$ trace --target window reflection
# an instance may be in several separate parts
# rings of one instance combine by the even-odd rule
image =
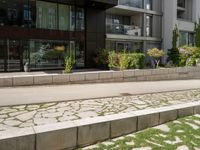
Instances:
[[[53,2],[44,1],[40,0],[0,0],[0,26],[13,26],[15,27],[38,28],[55,30],[74,31],[75,31],[75,29],[79,31],[83,31],[85,27],[84,26],[84,22],[85,18],[84,14],[84,10],[85,9],[74,6]]]

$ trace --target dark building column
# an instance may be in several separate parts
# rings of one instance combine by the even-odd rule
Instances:
[[[116,5],[118,1],[116,0],[110,0],[112,1],[104,0],[88,0],[86,3],[85,9],[86,23],[85,31],[86,31],[85,35],[86,39],[86,67],[88,68],[95,67],[94,58],[95,52],[96,54],[99,49],[105,48],[105,40],[106,30],[105,26],[106,14],[106,9],[110,8]]]
[[[100,49],[104,48],[105,46],[105,19],[106,15],[105,10],[98,9],[89,7],[86,10],[86,67],[94,67],[95,65],[93,60],[94,58],[95,53]]]

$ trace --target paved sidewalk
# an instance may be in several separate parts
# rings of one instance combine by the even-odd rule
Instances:
[[[125,96],[109,98],[104,98],[84,100],[80,100],[67,102],[47,103],[40,104],[36,105],[23,105],[7,107],[0,107],[0,134],[2,130],[3,131],[10,130],[16,131],[18,128],[22,128],[34,126],[38,126],[48,124],[52,124],[60,122],[71,121],[76,120],[96,117],[100,116],[104,116],[116,114],[133,112],[134,111],[147,109],[158,108],[165,106],[169,106],[186,103],[194,102],[200,100],[200,89],[191,90],[174,92],[167,92],[161,93],[149,94],[130,96]]]
[[[0,106],[27,104],[39,103],[48,102],[63,101],[76,100],[96,98],[111,97],[124,95],[131,94],[136,94],[155,93],[160,92],[173,91],[193,89],[200,88],[200,80],[178,80],[176,81],[167,81],[145,82],[136,82],[116,83],[94,84],[71,85],[65,85],[45,86],[23,87],[4,88],[0,88]]]

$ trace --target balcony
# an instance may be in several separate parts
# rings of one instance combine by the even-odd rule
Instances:
[[[106,27],[107,33],[116,34],[128,35],[135,36],[142,36],[142,29],[140,27],[136,26],[127,25],[117,24],[106,24]]]

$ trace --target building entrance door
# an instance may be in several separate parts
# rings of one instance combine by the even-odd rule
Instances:
[[[6,71],[6,64],[5,66],[6,62],[6,54],[5,56],[6,52],[6,44],[5,40],[0,40],[0,72],[2,72]]]
[[[7,66],[6,64],[7,68],[7,71],[22,71],[23,69],[23,60],[22,47],[20,43],[20,41],[16,40],[7,40]]]

